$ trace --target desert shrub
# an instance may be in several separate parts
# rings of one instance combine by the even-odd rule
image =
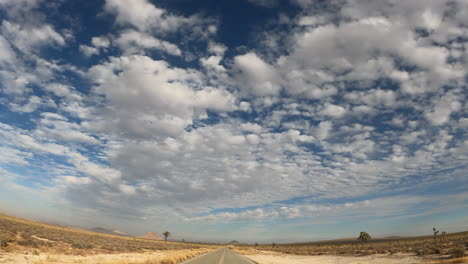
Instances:
[[[176,264],[176,260],[172,257],[169,256],[165,257],[164,258],[160,263],[163,264]]]
[[[8,245],[8,244],[7,240],[0,238],[0,247],[7,247]]]
[[[38,245],[36,241],[30,237],[29,238],[23,239],[18,240],[17,243],[18,245],[25,246],[30,246],[36,248],[38,247]]]
[[[53,247],[53,244],[49,242],[43,242],[41,246],[48,247]]]
[[[110,246],[102,246],[101,248],[105,250],[111,251],[115,251],[115,248],[114,248]]]
[[[422,249],[417,249],[413,251],[417,256],[421,256],[425,255],[425,251]]]
[[[47,263],[54,262],[58,262],[59,258],[56,256],[47,255],[47,259],[46,257]]]
[[[465,254],[465,248],[463,246],[459,246],[461,247],[458,247],[454,249],[449,253],[451,253],[451,257],[454,258],[460,258],[464,256]]]
[[[73,243],[72,246],[73,248],[80,249],[90,249],[94,248],[94,246],[90,244],[80,243]]]

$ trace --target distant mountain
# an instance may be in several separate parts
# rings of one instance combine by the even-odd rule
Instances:
[[[151,239],[154,240],[163,240],[163,238],[156,233],[154,232],[148,232],[143,235],[137,236],[137,238]]]
[[[127,236],[129,235],[121,231],[117,230],[112,230],[100,227],[95,227],[97,228],[92,228],[88,230],[99,233],[109,234],[114,235]]]
[[[234,240],[228,243],[230,245],[236,245],[241,244],[236,240]]]

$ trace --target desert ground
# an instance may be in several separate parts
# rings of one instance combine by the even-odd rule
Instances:
[[[258,255],[249,255],[249,258],[259,263],[270,264],[308,264],[312,263],[323,264],[372,264],[408,264],[421,263],[428,262],[424,259],[413,255],[403,254],[399,254],[391,256],[385,255],[357,256],[309,256],[287,255],[271,255],[262,254]]]
[[[152,240],[98,233],[74,228],[50,225],[4,215],[0,215],[0,263],[16,263],[39,264],[51,263],[112,264],[176,264],[225,246],[220,245],[156,241]],[[468,263],[468,258],[463,256],[468,245],[468,232],[463,232],[438,236],[435,241],[433,236],[383,239],[376,239],[364,243],[353,240],[344,240],[313,242],[309,243],[249,245],[229,245],[230,248],[259,264],[299,264],[310,263],[333,264],[369,264],[373,263],[382,264],[399,263],[403,264],[422,263]]]
[[[170,250],[168,251],[159,251],[143,253],[117,253],[113,254],[77,255],[71,255],[42,253],[22,253],[0,252],[0,263],[19,263],[44,264],[48,263],[79,264],[93,264],[97,263],[104,264],[168,264],[179,263],[188,258],[187,251],[178,251]],[[365,256],[312,256],[298,255],[280,254],[272,252],[260,252],[255,254],[245,255],[250,259],[260,264],[404,264],[431,263],[435,264],[454,263],[468,263],[468,258],[452,259],[442,260],[436,256],[421,257],[406,253],[400,253],[392,255],[380,254]],[[191,250],[191,254],[196,255],[206,252],[203,250],[199,251]]]

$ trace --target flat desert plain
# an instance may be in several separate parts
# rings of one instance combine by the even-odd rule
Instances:
[[[39,264],[54,263],[67,264],[71,263],[92,264],[173,264],[180,263],[205,253],[210,252],[226,245],[222,245],[156,241],[132,237],[128,237],[97,233],[79,229],[56,226],[8,216],[0,214],[0,263],[16,263]],[[242,245],[228,245],[233,250],[260,264],[301,264],[305,263],[336,264],[384,264],[397,263],[402,264],[425,263],[443,264],[456,263],[468,263],[468,259],[465,254],[468,243],[468,232],[461,232],[439,237],[435,241],[433,236],[384,239],[376,239],[364,243],[358,242],[354,239],[316,242],[284,244]]]

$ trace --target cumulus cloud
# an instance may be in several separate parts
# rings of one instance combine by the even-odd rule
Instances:
[[[440,98],[435,98],[435,103],[432,109],[428,109],[424,116],[433,124],[436,125],[442,125],[450,120],[450,115],[454,112],[458,112],[461,108],[461,104],[458,99],[459,98],[456,94],[452,93],[448,93]]]
[[[241,55],[234,58],[235,64],[240,72],[240,76],[239,80],[245,85],[245,87],[241,87],[246,93],[250,93],[256,95],[277,95],[280,89],[274,67],[273,67],[264,61],[254,53],[246,53],[248,54]]]
[[[93,55],[95,55],[99,54],[99,52],[96,48],[85,45],[81,45],[80,44],[79,49],[85,56],[90,57]]]
[[[25,104],[10,103],[10,106],[13,111],[21,112],[26,113],[30,113],[35,111],[40,107],[43,102],[41,98],[37,96],[31,96],[27,101]]]
[[[110,41],[108,37],[104,36],[101,36],[97,37],[93,37],[91,40],[91,42],[94,47],[98,49],[101,49],[106,48],[110,46]]]
[[[111,58],[110,62],[92,67],[88,74],[91,80],[96,83],[95,92],[100,95],[104,96],[108,103],[108,107],[116,108],[117,112],[113,111],[107,112],[108,118],[102,121],[104,125],[122,135],[133,138],[148,137],[163,135],[176,135],[182,132],[184,128],[191,124],[194,116],[201,115],[208,109],[223,111],[234,109],[235,98],[226,90],[209,87],[203,87],[204,83],[200,72],[193,70],[187,70],[171,67],[166,62],[155,60],[145,56],[133,55],[135,56],[123,56],[119,58]]]
[[[2,34],[7,38],[19,49],[27,53],[36,51],[33,49],[39,48],[43,45],[54,45],[61,46],[65,45],[65,40],[63,36],[55,31],[51,25],[45,24],[38,27],[30,26],[24,26],[17,24],[12,23],[4,20],[1,27]]]
[[[328,121],[323,121],[322,123],[321,121],[316,130],[316,137],[321,140],[326,139],[328,136],[331,130],[333,125],[332,122]]]
[[[173,32],[186,29],[184,27],[192,28],[192,30],[200,25],[210,33],[215,33],[213,29],[214,25],[210,24],[205,25],[206,21],[197,15],[186,17],[173,14],[162,8],[160,8],[154,5],[147,0],[136,0],[130,6],[126,1],[120,0],[106,0],[104,7],[106,11],[116,16],[116,23],[123,25],[131,25],[140,31],[164,33]],[[193,33],[196,31],[201,34],[201,29],[195,29]]]
[[[153,5],[146,0],[137,0],[132,5],[128,5],[125,1],[117,0],[108,0],[105,4],[105,10],[116,15],[116,19],[117,23],[125,24],[128,23],[140,29],[147,29],[157,25],[164,30],[175,30],[180,25],[181,21],[179,17],[170,15],[166,18],[166,11]]]
[[[154,49],[163,51],[169,54],[179,56],[181,55],[181,51],[176,45],[166,41],[160,40],[145,33],[134,31],[125,31],[120,34],[117,39],[114,40],[114,44],[122,50],[125,55],[132,54],[136,54],[140,53],[142,49]]]
[[[209,42],[208,46],[208,50],[209,52],[218,56],[222,56],[226,52],[227,48],[226,46],[220,43],[210,42]]]
[[[341,106],[332,104],[326,104],[320,112],[320,114],[324,115],[328,117],[332,117],[337,118],[341,117],[346,113],[346,109]]]

